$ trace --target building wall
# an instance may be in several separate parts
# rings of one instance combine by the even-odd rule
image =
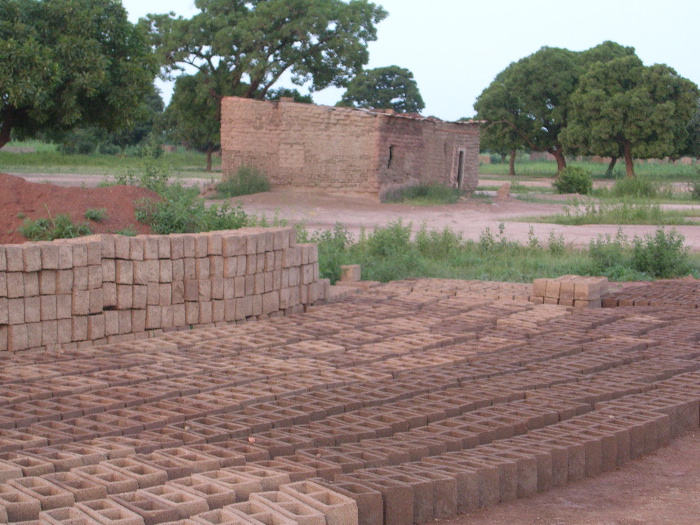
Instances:
[[[293,228],[249,228],[198,234],[126,236],[106,234],[75,239],[17,245],[0,245],[0,351],[70,348],[138,339],[176,329],[215,326],[303,311],[303,306],[326,298],[329,282],[319,279],[316,244],[296,244]]]
[[[393,187],[431,181],[457,186],[459,161],[459,151],[463,152],[463,170],[462,187],[469,192],[475,189],[478,182],[479,125],[475,123],[452,123],[380,112],[295,103],[289,100],[266,102],[227,96],[222,103],[222,168],[225,176],[234,173],[240,165],[252,165],[264,171],[273,185],[377,195]]]

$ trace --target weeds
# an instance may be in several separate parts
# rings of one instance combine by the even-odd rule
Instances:
[[[98,222],[102,222],[108,218],[107,213],[105,208],[97,209],[91,209],[86,210],[84,214],[84,218],[91,221]]]
[[[19,228],[19,233],[31,241],[48,241],[65,238],[73,238],[92,234],[92,232],[87,224],[74,224],[67,214],[60,214],[52,217],[47,208],[48,218],[33,219],[25,218],[22,224]]]
[[[270,184],[266,176],[255,167],[247,166],[240,166],[235,174],[221,182],[216,186],[217,194],[217,198],[228,198],[257,193],[270,191]]]
[[[588,195],[592,189],[592,178],[590,172],[580,167],[569,166],[563,169],[552,185],[559,194],[577,193],[583,195]]]

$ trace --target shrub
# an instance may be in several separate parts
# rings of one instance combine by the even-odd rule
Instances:
[[[556,191],[561,194],[576,193],[583,195],[588,195],[592,189],[592,180],[590,172],[582,168],[569,166],[563,169],[559,174],[558,178],[554,181],[553,185]]]
[[[663,228],[658,228],[654,236],[647,234],[643,238],[635,237],[632,258],[632,268],[655,278],[667,278],[687,275],[691,270],[689,259],[689,249],[683,245],[685,238],[674,229],[667,234]]]
[[[179,184],[165,187],[160,193],[161,199],[157,201],[148,199],[139,201],[136,207],[136,217],[138,221],[149,225],[154,233],[160,234],[179,233],[194,233],[202,231],[229,229],[237,229],[247,225],[247,216],[240,206],[234,208],[227,205],[206,207],[204,201],[198,197],[198,188],[185,188]]]
[[[428,205],[451,204],[456,203],[461,195],[460,190],[440,184],[434,183],[413,185],[395,188],[384,192],[381,197],[382,202],[389,203],[408,203],[416,205]]]
[[[34,220],[30,219],[24,219],[23,223],[19,228],[19,232],[30,241],[49,241],[64,238],[73,238],[92,234],[92,232],[87,224],[74,224],[67,214],[60,214],[54,217],[42,218]]]
[[[245,195],[270,191],[270,184],[266,176],[255,167],[247,166],[240,166],[235,174],[220,183],[216,187],[218,198],[228,198]]]
[[[369,255],[377,257],[386,257],[409,252],[412,248],[411,237],[411,223],[404,226],[401,219],[389,223],[386,227],[375,227],[374,231],[371,235],[367,236],[363,243]]]
[[[107,219],[107,213],[105,207],[100,209],[87,209],[85,212],[84,217],[86,220],[90,220],[96,222],[100,222]]]
[[[596,239],[590,241],[589,248],[589,254],[595,265],[596,272],[606,274],[612,267],[629,265],[629,257],[627,252],[629,251],[629,242],[620,227],[613,239],[610,234],[602,235],[598,235]]]
[[[653,198],[658,196],[661,189],[659,183],[648,178],[636,177],[625,177],[616,181],[610,191],[611,195],[615,197],[638,197]]]

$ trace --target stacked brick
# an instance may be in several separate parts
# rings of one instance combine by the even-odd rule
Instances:
[[[311,244],[296,244],[291,228],[249,229],[208,233],[162,236],[150,235],[133,237],[106,235],[50,242],[0,246],[0,350],[16,351],[39,348],[66,348],[131,340],[159,334],[166,330],[219,325],[299,312],[304,305],[323,300],[328,296],[328,281],[319,281],[317,247]]]
[[[0,376],[0,523],[100,523],[201,525],[211,523],[244,523],[406,525],[440,519],[524,497],[614,469],[666,445],[674,437],[700,427],[700,353],[697,348],[700,314],[697,309],[641,306],[603,309],[582,309],[479,296],[478,291],[507,296],[520,290],[508,285],[431,280],[391,283],[331,304],[308,308],[305,313],[260,322],[168,333],[147,341],[123,342],[82,349],[8,354]]]
[[[567,275],[552,279],[534,279],[531,301],[540,304],[555,304],[572,307],[601,307],[603,298],[608,292],[608,280],[604,277],[584,277],[572,275]]]

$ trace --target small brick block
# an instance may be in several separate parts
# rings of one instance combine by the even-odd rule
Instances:
[[[327,525],[358,525],[358,509],[355,500],[311,481],[302,481],[295,483],[281,486],[280,491],[285,493],[319,511],[325,516]]]

